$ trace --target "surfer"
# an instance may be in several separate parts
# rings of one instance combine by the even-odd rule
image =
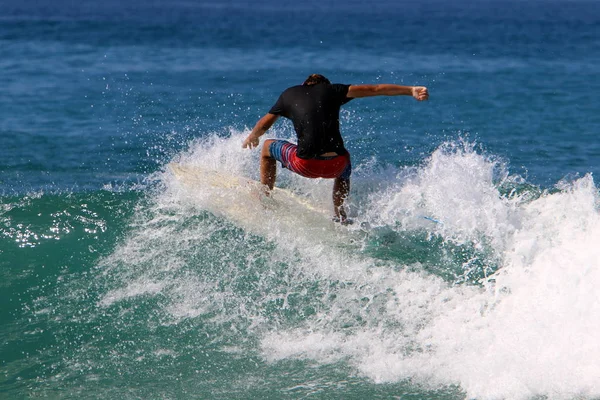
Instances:
[[[427,100],[429,96],[427,88],[420,86],[403,86],[392,84],[358,85],[332,84],[325,76],[318,74],[312,74],[302,84],[288,88],[280,96],[269,112],[258,121],[243,144],[244,149],[258,147],[260,138],[281,115],[291,120],[297,135],[298,145],[293,144],[287,141],[271,139],[265,140],[262,148],[260,166],[261,183],[273,190],[276,177],[276,160],[284,167],[306,178],[325,178],[334,179],[333,191],[334,219],[342,223],[348,222],[343,205],[349,193],[350,187],[351,163],[349,152],[345,149],[339,126],[339,115],[340,107],[354,98],[377,96],[386,96],[409,95],[420,101]]]

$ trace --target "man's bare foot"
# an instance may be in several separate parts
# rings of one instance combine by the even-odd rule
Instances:
[[[333,216],[332,219],[333,222],[339,223],[342,225],[351,225],[355,222],[353,220],[344,216],[343,217],[337,216]]]
[[[272,192],[267,185],[251,182],[254,184],[249,185],[249,192],[251,196],[257,200],[262,204],[264,208],[268,208],[271,209],[275,206],[275,202]]]

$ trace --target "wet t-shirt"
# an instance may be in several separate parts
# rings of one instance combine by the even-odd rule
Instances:
[[[339,127],[339,112],[341,106],[352,99],[347,97],[349,85],[320,83],[306,86],[302,85],[290,87],[283,92],[269,113],[286,117],[292,121],[298,137],[298,147],[297,156],[307,160],[328,152],[335,152],[339,154],[346,154]]]

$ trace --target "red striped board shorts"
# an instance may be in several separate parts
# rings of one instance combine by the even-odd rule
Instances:
[[[309,178],[339,178],[349,179],[351,172],[351,162],[349,153],[342,155],[327,157],[317,157],[310,159],[302,159],[297,156],[297,145],[291,143],[283,140],[274,140],[269,146],[269,150],[272,157],[281,162],[282,166],[299,175]]]

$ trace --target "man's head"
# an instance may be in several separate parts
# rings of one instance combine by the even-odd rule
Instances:
[[[303,85],[308,86],[317,84],[321,83],[325,83],[330,84],[330,82],[325,76],[318,74],[312,74],[304,81]]]

